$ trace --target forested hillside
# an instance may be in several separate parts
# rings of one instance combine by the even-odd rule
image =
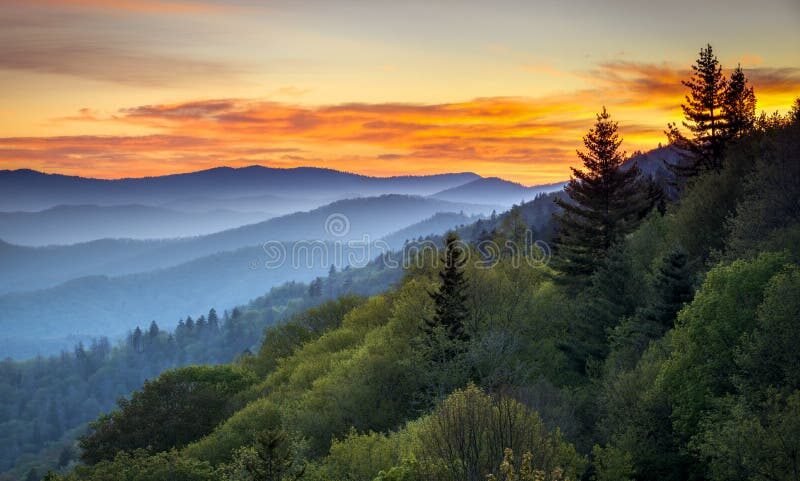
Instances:
[[[213,365],[230,362],[257,349],[262,341],[264,330],[277,323],[295,317],[294,322],[309,317],[307,309],[339,296],[350,296],[351,301],[383,291],[399,279],[401,272],[385,268],[380,262],[373,262],[363,268],[332,272],[316,281],[319,289],[313,289],[307,284],[293,282],[277,287],[246,305],[217,313],[212,307],[207,313],[180,319],[176,330],[163,329],[154,322],[146,323],[131,330],[123,342],[114,345],[106,338],[99,338],[56,356],[36,358],[26,362],[13,362],[9,358],[0,363],[0,466],[0,473],[13,467],[12,472],[22,476],[32,469],[42,473],[53,467],[62,467],[77,459],[79,452],[74,445],[76,437],[85,431],[87,422],[112,409],[117,400],[140,388],[147,379],[153,379],[167,369],[192,364]]]
[[[260,347],[226,365],[168,371],[94,422],[75,447],[80,461],[47,473],[48,481],[265,480],[357,481],[710,480],[798,480],[800,462],[800,275],[800,98],[789,115],[755,116],[755,95],[741,68],[725,76],[710,46],[704,48],[686,83],[685,124],[666,128],[677,155],[664,160],[672,179],[673,196],[636,165],[628,166],[620,127],[604,107],[587,135],[564,195],[543,196],[528,205],[447,234],[437,250],[421,249],[396,287],[364,299],[344,296],[267,330]],[[552,237],[549,247],[533,241]]]

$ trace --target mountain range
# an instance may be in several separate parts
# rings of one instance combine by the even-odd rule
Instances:
[[[269,204],[276,199],[295,199],[316,200],[322,204],[346,197],[373,196],[384,194],[430,195],[478,179],[479,175],[472,173],[460,173],[420,176],[374,177],[326,169],[306,167],[286,169],[257,166],[239,168],[222,167],[190,173],[151,177],[106,180],[44,173],[27,169],[0,171],[0,211],[37,211],[60,205],[88,204],[101,206],[133,204],[156,206],[185,204],[199,197],[207,200],[206,210],[216,208],[251,211],[253,207],[244,209],[235,200],[252,203],[253,197],[264,196],[264,208],[255,210],[270,212]],[[218,199],[225,207],[212,203],[208,199]]]
[[[477,202],[499,205],[507,208],[515,204],[519,204],[532,200],[541,194],[553,192],[563,189],[565,182],[555,183],[528,187],[496,177],[474,179],[470,182],[444,190],[432,195],[433,198],[455,202]]]
[[[80,178],[25,170],[0,171],[0,325],[0,350],[14,357],[26,357],[71,346],[77,339],[105,335],[118,338],[133,326],[154,320],[167,328],[184,315],[196,315],[211,305],[223,309],[243,303],[285,281],[308,281],[328,271],[330,264],[353,265],[347,255],[357,250],[352,241],[372,246],[379,240],[398,250],[407,239],[440,234],[447,230],[471,224],[524,199],[558,189],[559,185],[529,187],[495,178],[483,178],[471,173],[379,178],[315,168],[281,169],[250,167],[237,169],[225,168],[153,178],[109,180]],[[339,253],[339,258],[314,259],[305,263],[289,259],[281,265],[265,268],[265,243],[289,253],[301,244]]]
[[[94,205],[61,205],[36,212],[0,212],[0,238],[10,243],[32,246],[75,244],[105,238],[152,239],[203,235],[263,221],[275,216],[265,212],[244,212],[229,210],[216,210],[185,212],[159,207],[140,205],[99,206]]]

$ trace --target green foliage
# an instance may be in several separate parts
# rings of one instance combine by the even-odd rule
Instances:
[[[354,481],[371,481],[376,477],[384,479],[403,479],[401,475],[408,476],[412,471],[403,461],[405,456],[410,456],[412,440],[407,432],[396,433],[389,435],[373,432],[359,434],[353,429],[342,439],[333,440],[329,453],[316,473],[311,474],[311,479],[330,480],[348,479]]]
[[[692,446],[707,464],[710,478],[716,481],[747,479],[756,481],[800,479],[798,468],[800,464],[800,389],[787,396],[769,390],[767,399],[761,404],[750,406],[739,402],[713,413],[705,422],[702,434],[695,439]]]
[[[64,477],[54,477],[61,481],[75,481],[79,480],[94,481],[218,481],[218,477],[213,468],[207,463],[184,457],[175,451],[164,452],[153,455],[144,451],[136,451],[132,453],[124,452],[119,452],[113,460],[104,460],[94,465],[77,467],[75,471]]]
[[[654,479],[676,481],[689,479],[692,460],[674,432],[669,394],[657,380],[669,354],[669,334],[664,338],[651,344],[634,368],[617,372],[605,379],[600,392],[600,407],[602,415],[598,424],[599,438],[609,442],[608,448],[614,448],[617,452],[630,454],[633,462],[633,479]],[[603,458],[595,462],[603,465]]]
[[[731,260],[742,257],[751,257],[763,250],[787,250],[796,257],[800,249],[800,234],[797,227],[800,222],[800,132],[800,120],[762,134],[748,144],[755,160],[753,171],[741,182],[743,192],[734,210],[728,218],[727,227],[730,232],[725,248],[726,259]]]
[[[682,311],[672,341],[672,355],[665,365],[661,381],[671,396],[673,415],[677,431],[687,436],[695,434],[704,412],[712,407],[713,400],[734,391],[733,378],[735,371],[735,348],[755,328],[756,312],[764,297],[764,292],[770,279],[784,268],[787,259],[783,256],[774,254],[761,254],[754,262],[737,261],[729,265],[718,266],[709,272],[703,285],[690,305]]]
[[[496,473],[507,448],[521,452],[533,452],[532,466],[548,474],[560,470],[573,480],[581,470],[583,461],[572,446],[564,441],[558,431],[549,433],[538,415],[514,399],[504,396],[489,396],[471,384],[463,390],[457,390],[441,403],[433,413],[422,420],[417,429],[421,451],[416,455],[421,463],[434,471],[439,467],[444,467],[438,479],[447,480],[483,480],[487,474]]]
[[[592,455],[595,469],[594,480],[599,481],[628,481],[633,479],[634,468],[632,455],[612,446],[602,447],[595,444],[592,450]]]
[[[286,479],[300,479],[304,473],[304,468],[296,466],[295,454],[290,440],[285,432],[281,430],[271,430],[262,432],[257,435],[253,446],[240,448],[235,454],[231,463],[220,467],[219,471],[221,479],[225,481],[280,481]]]
[[[237,412],[214,430],[214,432],[198,441],[191,444],[185,448],[184,453],[190,457],[207,461],[215,465],[230,461],[238,448],[254,445],[258,433],[281,428],[282,411],[268,399],[260,399],[249,404]]]
[[[153,453],[181,447],[207,434],[221,421],[235,411],[234,396],[255,382],[255,377],[248,371],[232,366],[219,366],[215,367],[195,366],[165,372],[155,380],[146,382],[142,389],[134,394],[130,400],[121,399],[117,410],[101,417],[90,425],[90,432],[81,439],[82,460],[89,464],[112,459],[121,451],[147,450]]]
[[[276,368],[280,359],[288,357],[305,343],[320,336],[326,331],[339,327],[345,314],[365,301],[361,297],[350,295],[345,295],[337,299],[325,302],[321,305],[296,314],[284,323],[268,327],[265,332],[263,341],[257,355],[247,360],[246,365],[260,376],[265,376]]]
[[[772,278],[764,293],[764,300],[757,312],[757,327],[745,337],[734,355],[739,372],[734,380],[741,393],[754,401],[759,401],[757,394],[768,389],[790,391],[800,388],[800,350],[795,342],[800,338],[800,295],[800,269],[794,266]]]
[[[436,328],[441,328],[449,340],[466,340],[469,336],[465,329],[465,324],[468,314],[466,303],[467,282],[463,271],[465,260],[464,246],[456,234],[452,232],[445,237],[444,253],[441,259],[443,266],[439,273],[440,285],[437,291],[430,294],[435,306],[435,315],[430,319],[426,319],[423,329],[432,337]]]

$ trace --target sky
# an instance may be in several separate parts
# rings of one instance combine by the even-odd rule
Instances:
[[[603,105],[619,123],[625,151],[648,150],[666,141],[663,131],[668,122],[680,120],[685,78],[701,47],[710,42],[726,70],[740,64],[756,89],[759,110],[786,112],[800,92],[800,2],[796,0],[675,0],[671,1],[625,0],[496,1],[452,0],[249,0],[0,0],[0,169],[30,168],[47,172],[105,178],[136,177],[194,171],[222,165],[315,166],[380,176],[470,171],[486,176],[497,176],[530,185],[566,179],[578,162],[575,151]]]

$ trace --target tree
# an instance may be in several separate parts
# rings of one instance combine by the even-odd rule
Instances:
[[[455,391],[442,401],[430,415],[422,419],[418,425],[419,449],[418,458],[429,466],[439,466],[445,468],[432,478],[445,481],[473,481],[486,480],[489,474],[498,474],[498,467],[509,449],[523,453],[532,453],[526,462],[532,470],[537,470],[549,474],[542,479],[554,480],[552,474],[559,472],[569,479],[576,479],[584,464],[584,460],[569,443],[565,441],[559,431],[549,432],[539,415],[511,397],[502,395],[490,396],[474,385],[470,384],[465,388]]]
[[[724,95],[723,113],[725,120],[726,135],[726,140],[735,140],[752,131],[755,124],[756,117],[755,113],[756,103],[756,98],[754,92],[753,87],[749,85],[741,66],[738,66],[732,73],[730,79],[727,83]]]
[[[693,292],[693,284],[692,273],[688,261],[688,255],[682,247],[678,246],[667,253],[657,271],[653,289],[656,297],[652,303],[643,309],[643,316],[646,320],[656,323],[665,331],[673,327],[675,317],[684,304],[692,300]]]
[[[151,340],[156,338],[157,336],[158,338],[159,331],[160,333],[159,328],[155,321],[151,321],[151,323],[148,330],[148,336]]]
[[[425,319],[423,329],[431,336],[436,329],[442,329],[449,340],[467,340],[469,336],[464,329],[468,314],[468,310],[466,306],[466,298],[467,282],[463,270],[465,262],[464,255],[464,248],[455,232],[449,232],[445,239],[444,253],[441,259],[443,266],[439,274],[441,284],[439,290],[430,294],[435,304],[435,315],[430,319]]]
[[[134,351],[138,353],[142,351],[142,342],[143,334],[139,326],[137,326],[133,333],[131,337],[131,345]]]
[[[800,123],[800,97],[797,97],[794,102],[791,110],[789,113],[789,122]]]
[[[285,431],[281,430],[269,430],[260,432],[256,437],[255,444],[251,447],[242,448],[235,454],[233,462],[223,468],[223,479],[233,481],[280,481],[286,479],[299,479],[303,476],[304,467],[292,473],[295,462],[295,457],[291,444]]]
[[[316,298],[321,297],[322,293],[322,279],[318,277],[309,283],[308,292],[309,297]]]
[[[683,162],[667,165],[678,176],[685,179],[696,175],[705,170],[719,171],[721,167],[726,129],[724,109],[727,83],[718,60],[710,44],[705,48],[701,49],[697,61],[692,67],[692,77],[687,81],[681,81],[690,91],[685,103],[681,105],[685,119],[683,124],[691,133],[691,138],[686,138],[674,124],[668,124],[667,136],[672,144],[684,151]]]
[[[212,332],[217,332],[219,329],[219,318],[215,309],[211,307],[208,314],[208,325]]]
[[[165,372],[155,380],[146,382],[142,390],[137,392],[129,399],[120,398],[119,409],[101,417],[90,425],[90,431],[80,439],[82,461],[91,464],[113,459],[118,452],[140,449],[156,452],[181,447],[211,432],[216,425],[230,414],[232,397],[251,385],[255,379],[253,374],[240,368],[229,366],[194,366]]]
[[[584,283],[602,262],[611,246],[621,237],[634,229],[652,206],[646,189],[642,184],[639,169],[635,164],[624,169],[625,153],[619,150],[622,140],[618,133],[618,124],[612,121],[604,106],[602,113],[598,114],[596,124],[583,139],[587,152],[577,152],[586,170],[572,169],[573,175],[565,189],[570,200],[555,198],[556,203],[564,212],[554,215],[559,226],[556,242],[556,255],[553,260],[556,268],[566,276],[569,282]]]

